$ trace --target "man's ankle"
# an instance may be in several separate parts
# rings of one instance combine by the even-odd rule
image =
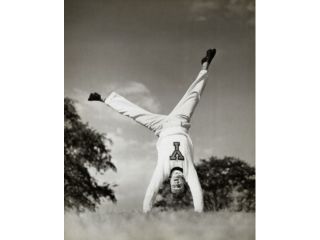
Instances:
[[[208,62],[203,62],[202,65],[201,70],[208,70],[209,66]]]

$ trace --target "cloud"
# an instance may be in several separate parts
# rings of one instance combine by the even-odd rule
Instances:
[[[215,10],[220,9],[221,2],[219,1],[201,0],[199,1],[193,1],[193,3],[191,5],[191,10],[194,12],[199,12],[207,10]]]
[[[160,109],[160,105],[159,101],[155,98],[147,87],[143,84],[139,82],[131,81],[127,82],[121,86],[117,84],[113,84],[112,89],[117,89],[116,92],[131,101],[135,104],[148,110],[155,113],[159,113]]]
[[[136,208],[141,205],[145,190],[148,185],[156,163],[156,140],[146,142],[142,142],[122,132],[122,128],[117,128],[115,132],[110,132],[106,135],[111,138],[114,143],[111,145],[107,143],[111,150],[112,160],[118,170],[117,172],[108,171],[102,174],[90,168],[90,174],[96,179],[98,183],[102,185],[105,183],[115,184],[119,185],[115,189],[118,201],[118,205],[120,204],[121,208],[131,207]],[[136,189],[133,192],[132,189]]]
[[[122,133],[119,132],[119,127],[118,129],[117,127],[116,132],[109,132],[107,135],[108,137],[112,139],[113,144],[110,146],[109,146],[112,150],[113,154],[126,154],[127,152],[128,151],[123,151],[124,149],[129,150],[131,149],[129,148],[134,148],[139,146],[139,142],[137,140],[122,136]]]
[[[156,164],[156,140],[148,142],[139,142],[138,140],[130,138],[128,135],[122,135],[121,130],[117,129],[116,132],[111,132],[106,135],[114,141],[111,147],[110,145],[111,150],[112,160],[118,169],[117,174],[111,171],[101,174],[93,170],[89,173],[97,179],[99,184],[109,183],[119,185],[114,189],[118,200],[118,207],[124,209],[128,208],[131,209],[138,208],[141,206],[144,194]]]
[[[242,15],[256,11],[255,10],[254,1],[252,0],[230,0],[226,6],[227,9],[232,13],[236,15]]]
[[[191,11],[194,12],[218,11],[222,11],[220,12],[227,11],[237,14],[241,14],[249,12],[253,12],[255,11],[255,7],[254,0],[214,0],[216,1],[208,0],[195,0],[197,1],[193,1],[190,7]]]
[[[146,93],[149,94],[150,92],[148,88],[144,85],[142,83],[136,82],[129,82],[128,84],[121,89],[120,88],[119,93],[125,94],[127,95],[138,94],[142,94]]]
[[[232,17],[243,18],[249,25],[254,25],[255,4],[255,0],[214,0],[216,1],[208,0],[194,0],[190,6],[190,10],[193,16],[194,16],[193,20],[198,22],[205,21],[216,15],[221,14],[225,17],[229,18]]]

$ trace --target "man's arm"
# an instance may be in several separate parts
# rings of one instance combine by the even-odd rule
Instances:
[[[187,182],[189,186],[193,199],[194,206],[194,210],[197,212],[203,212],[203,195],[201,186],[199,181],[198,176],[193,164],[190,164],[188,171],[188,175]]]
[[[154,172],[149,185],[146,192],[143,204],[143,212],[147,213],[147,212],[151,211],[152,207],[159,189],[164,180],[164,176],[163,169],[159,163],[158,163],[156,168]]]

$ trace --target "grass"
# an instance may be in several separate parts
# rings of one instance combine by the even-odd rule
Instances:
[[[180,211],[178,212],[156,212],[146,215],[140,212],[128,212],[86,213],[79,215],[69,213],[65,213],[65,240],[130,240],[187,240],[230,240],[234,239],[239,240],[248,240],[255,239],[255,213],[233,212],[212,212],[199,214],[192,211]]]

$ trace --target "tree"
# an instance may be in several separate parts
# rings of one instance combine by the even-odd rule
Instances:
[[[255,168],[250,166],[246,163],[238,159],[230,157],[219,159],[215,157],[212,157],[208,160],[201,160],[196,168],[203,192],[204,196],[204,207],[205,211],[216,211],[224,209],[228,209],[232,211],[255,211]],[[192,208],[192,198],[189,188],[183,197],[179,199],[174,198],[171,193],[169,180],[166,180],[160,190],[154,205],[162,210],[172,209],[176,210],[181,209]]]
[[[94,211],[100,203],[102,199],[107,199],[116,202],[116,198],[113,190],[111,184],[105,184],[102,186],[97,183],[96,179],[91,176],[88,170],[89,168],[93,168],[102,173],[110,169],[116,172],[116,167],[111,161],[110,149],[106,148],[105,141],[112,141],[102,134],[93,129],[86,124],[82,122],[80,117],[77,112],[72,99],[66,98],[64,100],[64,202],[65,210],[75,209],[77,211],[83,211],[86,209]]]

